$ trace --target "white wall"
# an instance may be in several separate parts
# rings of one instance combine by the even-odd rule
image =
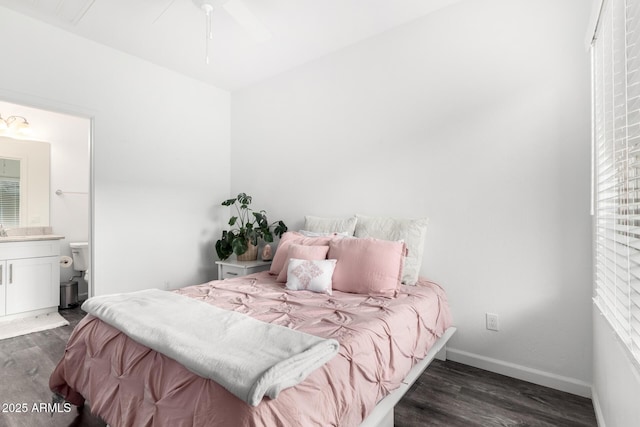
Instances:
[[[29,134],[24,136],[14,135],[18,137],[48,142],[51,146],[50,188],[48,193],[50,205],[50,217],[48,223],[53,229],[53,233],[65,236],[61,243],[61,255],[71,256],[69,242],[89,241],[89,206],[90,164],[89,149],[91,124],[89,119],[0,101],[0,112],[3,116],[16,115],[25,117],[30,123]],[[66,281],[78,273],[73,268],[60,268],[60,281]],[[81,282],[79,292],[84,299],[87,293],[86,284]],[[71,193],[56,195],[58,189]]]
[[[283,218],[293,230],[301,226],[304,214],[338,216],[355,214],[431,217],[421,274],[440,282],[448,292],[458,333],[451,342],[450,358],[584,395],[590,395],[591,371],[591,235],[589,211],[590,117],[589,57],[583,46],[590,5],[583,1],[467,0],[232,95],[232,195],[242,190],[253,195],[255,204],[267,210],[273,219]],[[500,332],[486,331],[484,313],[497,313],[500,317]]]
[[[229,93],[82,38],[0,7],[0,39],[8,42],[3,44],[3,60],[0,69],[0,99],[7,101],[89,117],[93,117],[94,229],[93,240],[95,294],[127,291],[151,287],[176,287],[203,282],[215,276],[211,246],[219,229],[217,201],[227,196],[230,184],[229,155]]]

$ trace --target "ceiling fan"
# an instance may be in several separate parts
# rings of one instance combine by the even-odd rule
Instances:
[[[213,31],[211,23],[211,17],[214,11],[219,9],[223,9],[258,42],[265,42],[271,38],[271,33],[253,13],[246,5],[243,0],[193,0],[194,4],[205,12],[206,20],[206,63],[209,64],[209,40],[213,39]]]

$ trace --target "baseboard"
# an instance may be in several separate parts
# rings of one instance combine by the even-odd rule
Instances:
[[[592,387],[592,402],[594,409],[596,417],[596,419],[598,427],[605,427],[605,423],[604,418],[600,404],[598,395],[595,389],[595,387]]]
[[[591,384],[575,379],[503,361],[447,347],[447,359],[464,364],[536,384],[588,398],[592,398],[592,389]]]

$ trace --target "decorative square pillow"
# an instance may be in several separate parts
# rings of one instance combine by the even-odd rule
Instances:
[[[329,249],[329,246],[321,246],[303,245],[292,243],[287,248],[288,252],[286,261],[284,265],[288,266],[289,260],[293,258],[305,260],[325,260]],[[276,280],[283,283],[287,282],[288,268],[282,268]]]
[[[289,260],[287,276],[286,288],[292,290],[305,290],[332,295],[332,278],[337,262],[335,259],[315,260],[302,260],[293,258]]]
[[[401,219],[385,217],[369,217],[358,214],[355,232],[355,236],[360,238],[371,237],[379,239],[396,241],[402,240],[407,244],[408,254],[406,258],[402,282],[409,285],[415,285],[418,279],[422,262],[425,241],[428,222],[428,218],[414,219]]]
[[[327,218],[312,216],[305,216],[305,224],[303,229],[307,231],[323,233],[330,233],[334,232],[339,233],[346,233],[351,236],[353,235],[356,227],[357,218],[355,216],[344,218]]]
[[[334,235],[318,237],[308,237],[296,232],[286,232],[281,237],[274,255],[270,269],[270,274],[279,275],[283,268],[287,268],[286,262],[288,258],[288,246],[293,243],[303,245],[324,246],[328,246],[330,240],[336,238]]]
[[[337,239],[330,242],[328,255],[329,259],[337,259],[337,263],[333,278],[333,289],[346,292],[378,296],[395,297],[401,281],[406,250],[405,243],[368,238]]]

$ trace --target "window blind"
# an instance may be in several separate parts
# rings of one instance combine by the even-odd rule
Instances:
[[[594,238],[595,292],[594,301],[636,360],[640,363],[640,0],[605,0],[592,46],[594,168],[595,234]]]
[[[20,216],[20,184],[19,179],[2,177],[0,180],[0,224],[4,227],[15,227],[19,226]]]

